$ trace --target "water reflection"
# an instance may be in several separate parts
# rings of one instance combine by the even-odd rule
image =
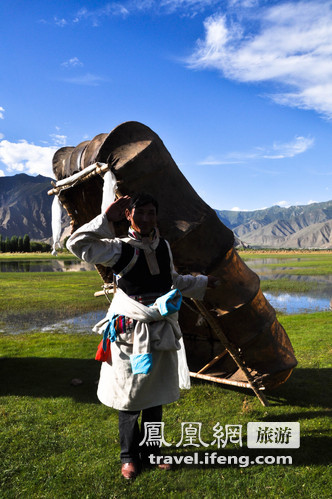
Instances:
[[[96,334],[92,332],[93,326],[104,318],[106,314],[107,310],[94,311],[64,320],[62,320],[56,323],[46,326],[41,329],[44,332],[50,333],[56,331],[66,332],[68,333],[72,332],[85,334],[88,333]]]
[[[261,281],[272,280],[286,280],[301,283],[315,283],[315,289],[310,289],[310,291],[299,293],[292,293],[270,292],[264,293],[268,300],[275,309],[284,313],[292,314],[330,310],[330,303],[332,296],[332,274],[326,274],[316,275],[288,273],[294,270],[299,271],[300,267],[291,266],[293,262],[301,262],[308,261],[307,258],[295,257],[293,258],[262,258],[246,261],[246,263],[253,271],[257,273]],[[313,262],[312,266],[313,272],[315,267]],[[277,268],[273,265],[280,264]],[[306,267],[307,272],[310,267]]]
[[[254,266],[259,265],[280,264],[284,263],[286,266],[290,267],[289,263],[296,262],[300,262],[304,260],[305,259],[300,257],[286,258],[280,258],[282,257],[276,258],[259,258],[247,260],[246,260],[244,256],[246,263]]]
[[[315,298],[304,295],[294,295],[287,293],[276,294],[264,293],[266,298],[277,311],[287,314],[291,314],[310,313],[322,311],[328,311],[330,306],[330,300],[327,298]],[[98,322],[106,316],[106,310],[85,313],[80,316],[60,321],[54,324],[46,326],[41,330],[44,332],[51,332],[56,331],[82,333],[92,333],[92,327]]]
[[[289,293],[279,293],[264,292],[266,298],[277,311],[288,314],[296,314],[330,310],[330,302],[332,295],[332,275],[296,275],[286,273],[291,267],[291,260],[300,262],[301,258],[287,259],[264,258],[245,262],[259,275],[261,280],[272,279],[287,279],[295,281],[312,282],[317,282],[316,288],[305,294]],[[66,319],[58,319],[59,315],[51,317],[47,310],[43,315],[42,311],[38,311],[38,317],[34,318],[30,316],[24,321],[21,316],[19,320],[12,318],[7,323],[0,321],[0,332],[15,334],[24,331],[40,330],[49,333],[56,331],[71,333],[92,333],[92,327],[105,316],[107,305],[104,310],[91,312]],[[0,261],[0,272],[58,272],[95,270],[95,266],[73,259],[64,260],[54,259],[44,260]],[[282,268],[285,272],[280,272],[280,267],[276,269],[265,266],[272,263],[278,263],[282,261],[286,264]]]
[[[315,266],[314,262],[310,263],[310,267],[305,265],[306,273],[312,269],[314,275],[310,275],[310,273],[298,274],[290,273],[292,270],[301,272],[301,267],[291,265],[296,262],[301,262],[303,263],[308,262],[308,258],[295,257],[293,258],[261,258],[244,260],[247,266],[259,275],[262,280],[267,279],[276,279],[285,278],[291,280],[295,280],[307,282],[311,281],[332,283],[332,275],[316,275],[314,272]]]
[[[332,275],[301,275],[282,273],[277,273],[269,272],[271,273],[264,272],[259,269],[253,269],[259,276],[261,280],[281,279],[285,279],[293,281],[302,282],[314,282],[328,284],[332,286]]]
[[[29,260],[7,261],[0,261],[0,272],[57,272],[76,271],[80,271],[95,270],[95,266],[92,264],[90,264],[73,259],[73,260],[51,260]]]
[[[327,298],[314,297],[305,295],[298,295],[286,293],[273,294],[271,293],[264,293],[265,297],[277,311],[287,314],[291,314],[310,313],[330,310],[330,300]],[[105,317],[107,310],[107,306],[102,310],[89,312],[81,315],[49,323],[38,328],[38,330],[47,333],[57,332],[87,334],[93,334],[92,329],[95,324]],[[36,329],[36,324],[32,328],[27,324],[24,329],[21,322],[20,326],[7,331],[7,327],[3,325],[2,332],[17,334],[23,331],[32,331]]]
[[[264,294],[267,299],[270,303],[277,311],[285,313],[290,314],[310,313],[322,311],[326,311],[330,310],[330,301],[329,297],[316,297],[305,295],[301,295],[285,293],[274,294],[265,292]]]

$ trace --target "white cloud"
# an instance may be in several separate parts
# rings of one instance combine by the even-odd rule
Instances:
[[[67,136],[58,134],[51,134],[50,137],[52,138],[54,145],[59,146],[65,146],[67,141]]]
[[[281,201],[279,201],[274,204],[277,205],[281,207],[287,208],[291,206],[291,203],[287,201],[283,200]]]
[[[2,133],[0,133],[0,140],[4,138],[4,134]]]
[[[61,65],[62,66],[67,68],[72,67],[82,67],[83,65],[83,64],[77,57],[73,57],[68,60],[63,62]]]
[[[246,209],[242,209],[236,206],[236,207],[231,208],[231,210],[229,211],[239,212],[239,211],[243,212],[250,211]]]
[[[160,1],[152,0],[129,0],[126,4],[127,12],[144,11],[153,10],[161,14],[171,14],[175,12],[179,12],[183,15],[195,16],[196,14],[214,6],[220,6],[220,0],[158,0]]]
[[[220,4],[220,0],[162,0],[158,5],[162,8],[166,8],[167,12],[171,13],[180,10],[194,11],[194,13],[203,11],[205,8]]]
[[[219,2],[217,1],[219,0],[162,0],[159,2],[161,7],[162,6],[174,6],[174,8],[185,7],[190,7],[194,6],[205,7],[213,5]]]
[[[4,114],[5,110],[4,108],[0,106],[0,119],[4,119]]]
[[[332,0],[308,1],[278,3],[271,6],[244,10],[239,8],[238,17],[234,18],[236,10],[232,11],[233,16],[226,14],[217,14],[206,19],[204,24],[205,30],[205,40],[198,40],[196,49],[187,62],[191,68],[218,69],[227,78],[243,82],[273,82],[284,85],[284,90],[269,96],[280,104],[314,110],[332,120]]]
[[[87,20],[91,22],[92,26],[97,27],[100,25],[100,21],[106,17],[113,16],[127,16],[129,13],[128,9],[123,5],[119,3],[108,3],[102,7],[95,9],[90,10],[85,7],[82,8],[78,11],[73,20],[74,23],[78,23],[83,20]]]
[[[315,203],[317,203],[317,201],[315,200],[309,200],[307,204],[309,205]]]
[[[69,78],[64,78],[62,81],[79,85],[92,86],[98,86],[104,79],[101,77],[90,73],[86,73],[85,75]]]
[[[5,174],[3,170],[0,170],[0,177],[6,176],[5,175]]]
[[[269,159],[278,159],[291,158],[297,155],[305,152],[314,145],[314,138],[298,136],[292,141],[288,143],[274,143],[270,150],[266,150],[262,149],[262,157]],[[258,149],[258,156],[260,155],[260,151]]]
[[[54,19],[55,24],[60,27],[63,27],[67,25],[67,23],[68,23],[66,19],[62,18],[63,19],[60,19],[56,17]]]
[[[99,27],[104,20],[110,17],[119,16],[125,18],[130,15],[140,12],[146,12],[150,11],[155,12],[160,15],[168,15],[176,12],[183,16],[187,16],[194,17],[197,13],[201,13],[206,9],[220,6],[220,0],[128,0],[124,0],[120,3],[114,2],[109,2],[98,8],[92,8],[82,7],[73,15],[68,17],[67,19],[63,18],[54,17],[53,21],[58,27],[63,27],[84,22],[88,22],[94,27]],[[235,0],[235,3],[239,4],[243,7],[252,6],[258,0]],[[46,23],[45,19],[41,19],[40,22]]]
[[[44,147],[35,145],[24,140],[22,140],[16,143],[3,140],[0,143],[0,161],[6,165],[8,171],[11,172],[15,171],[24,172],[30,174],[39,174],[47,176],[53,176],[52,171],[52,159],[54,154],[58,148],[55,146]]]
[[[228,2],[230,7],[240,8],[240,7],[244,8],[248,8],[257,7],[259,4],[259,0],[229,0],[229,2]]]
[[[216,165],[237,164],[246,163],[253,160],[268,159],[280,159],[291,158],[297,155],[305,152],[314,145],[314,139],[310,137],[297,136],[292,141],[284,143],[276,142],[271,146],[266,146],[256,147],[250,151],[240,152],[231,152],[219,158],[209,156],[204,160],[198,163],[201,165]],[[270,171],[265,171],[265,173],[277,173]]]
[[[204,160],[200,161],[197,163],[198,165],[209,166],[223,165],[238,164],[245,163],[245,160],[241,159],[236,159],[236,157],[241,153],[230,153],[222,157],[218,157],[218,158],[212,155],[207,156]]]

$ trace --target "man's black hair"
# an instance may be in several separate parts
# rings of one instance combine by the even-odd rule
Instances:
[[[129,208],[131,212],[133,208],[136,208],[144,206],[150,203],[156,208],[156,213],[158,213],[158,202],[150,195],[146,193],[142,192],[139,193],[137,193],[131,197],[131,201],[129,207]]]

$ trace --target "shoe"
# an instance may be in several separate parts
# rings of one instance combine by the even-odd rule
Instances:
[[[161,470],[167,471],[171,471],[172,469],[172,465],[169,463],[161,463],[163,464],[159,464],[158,467]]]
[[[131,462],[126,462],[128,463],[123,463],[121,467],[121,472],[123,477],[128,480],[133,479],[135,479],[138,473],[135,463]]]

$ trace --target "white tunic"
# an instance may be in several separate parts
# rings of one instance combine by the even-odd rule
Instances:
[[[133,352],[133,333],[121,333],[116,341],[111,343],[112,361],[102,363],[97,394],[100,401],[107,406],[122,410],[140,410],[150,407],[170,403],[178,399],[180,394],[179,387],[177,356],[176,350],[155,350],[151,342],[152,364],[152,371],[148,374],[133,374],[131,369],[130,356]],[[114,235],[113,223],[108,222],[106,215],[102,214],[78,229],[68,240],[67,247],[73,254],[87,262],[113,267],[121,256],[122,240]],[[173,287],[179,289],[183,295],[200,300],[203,299],[207,284],[207,276],[180,275],[175,271],[171,258],[171,272]],[[138,241],[130,241],[126,238],[126,242],[142,249],[146,248],[146,244]],[[150,249],[156,249],[160,239],[153,241],[150,245]],[[152,323],[147,326],[152,330],[156,327],[160,327],[160,323]],[[164,327],[172,328],[170,324],[165,323]]]

